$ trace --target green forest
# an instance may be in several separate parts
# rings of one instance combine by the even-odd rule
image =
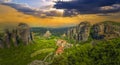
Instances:
[[[16,30],[11,30],[13,31],[7,30],[3,33],[1,33],[0,42],[0,65],[120,65],[120,36],[119,32],[120,29],[119,24],[111,22],[106,22],[98,23],[93,25],[89,25],[91,24],[87,22],[81,22],[78,26],[72,27],[69,29],[65,28],[61,29],[58,29],[62,31],[57,31],[57,29],[48,30],[40,28],[32,28],[33,30],[31,31],[28,25],[23,23],[19,24]],[[44,30],[44,32],[41,32],[41,30]],[[56,34],[53,33],[57,32],[56,33]],[[51,32],[52,30],[52,34]]]
[[[80,43],[80,44],[64,50],[64,53],[60,55],[54,57],[54,58],[51,64],[49,65],[119,65],[120,63],[120,38],[114,38],[116,39],[106,40],[93,40],[89,42],[84,43]],[[29,45],[25,46],[21,43],[18,47],[14,47],[2,49],[0,49],[0,64],[3,65],[26,65],[33,61],[37,59],[38,60],[42,60],[51,52],[53,52],[54,53],[56,48],[58,47],[55,44],[55,39],[57,39],[60,37],[51,36],[51,37],[47,39],[42,37],[36,37],[34,42],[30,43]]]

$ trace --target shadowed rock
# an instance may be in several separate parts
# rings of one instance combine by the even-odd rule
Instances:
[[[84,41],[87,41],[90,34],[89,35],[90,31],[90,23],[88,22],[83,22],[81,23],[75,27],[69,30],[68,29],[67,35],[69,39],[73,39],[77,42],[76,43]]]
[[[21,40],[26,46],[31,40],[32,42],[33,38],[32,36],[33,36],[31,32],[30,33],[30,28],[27,24],[23,23],[21,23],[14,29],[12,29],[8,30],[10,29],[5,29],[5,31],[3,35],[3,38],[0,38],[0,47],[4,47],[4,45],[8,47],[6,48],[10,48],[12,44],[16,47],[17,47],[20,42],[21,44]]]
[[[10,45],[11,41],[10,43],[11,38],[11,34],[9,30],[7,28],[5,31],[4,41],[6,44],[8,49],[9,47],[10,49]]]
[[[120,37],[120,26],[118,25],[113,25],[113,23],[109,22],[104,23],[106,22],[101,22],[103,23],[98,23],[94,25],[93,24],[92,31],[92,38],[95,39],[110,39]]]
[[[19,37],[22,41],[24,44],[28,45],[28,44],[31,40],[30,28],[27,24],[23,23],[20,23],[17,28],[18,33],[17,31],[17,33]]]
[[[3,42],[1,38],[0,41],[0,48],[3,48]]]
[[[12,33],[12,41],[15,47],[17,47],[18,43],[18,39],[17,36],[18,38],[17,31],[18,30],[13,30]]]
[[[94,39],[100,40],[101,39],[110,39],[120,37],[120,27],[119,23],[113,22],[103,22],[92,25],[94,26],[89,25],[91,24],[87,22],[83,22],[81,23],[75,27],[72,28],[68,30],[67,35],[68,39],[76,40],[74,41],[77,43],[82,42],[83,40],[83,42],[88,40],[89,36],[92,35],[90,36]]]

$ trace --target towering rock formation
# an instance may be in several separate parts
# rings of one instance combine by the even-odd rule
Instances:
[[[111,22],[101,22],[103,23],[98,23],[93,25],[91,34],[93,39],[109,39],[113,38],[120,37],[120,26]]]
[[[3,41],[0,37],[0,48],[3,48]]]
[[[102,39],[110,39],[120,37],[120,23],[112,22],[103,22],[92,25],[94,26],[89,25],[91,24],[87,22],[83,22],[81,23],[75,27],[72,28],[68,30],[67,35],[68,39],[71,39],[76,41],[76,43],[78,43],[82,41],[87,41],[90,35],[93,39],[99,40]]]
[[[87,41],[89,36],[90,30],[90,23],[86,22],[83,22],[79,24],[77,28],[78,28],[77,34],[78,32],[78,41]]]
[[[10,47],[11,41],[10,43],[11,39],[11,33],[7,28],[5,31],[4,41],[6,44],[7,48],[11,48]]]
[[[26,24],[24,23],[20,23],[17,28],[17,33],[19,37],[22,41],[23,43],[27,45],[32,39],[30,31],[30,27]]]
[[[27,24],[23,23],[21,23],[18,25],[19,26],[15,28],[17,29],[11,29],[13,30],[6,29],[4,33],[4,37],[2,38],[0,38],[0,47],[4,47],[3,44],[7,46],[7,48],[11,48],[10,47],[12,43],[16,48],[20,42],[22,42],[26,45],[31,41],[33,40],[32,33],[30,32],[30,28]]]
[[[68,29],[67,35],[69,39],[73,39],[77,42],[76,43],[84,41],[87,41],[89,36],[90,30],[90,23],[88,22],[83,22],[81,23],[77,26],[69,30]]]
[[[18,39],[17,30],[12,30],[11,38],[13,43],[16,48],[19,42],[18,40],[20,39]]]

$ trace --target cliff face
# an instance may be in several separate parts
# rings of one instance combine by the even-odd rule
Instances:
[[[32,39],[32,37],[30,36],[32,36],[30,31],[30,27],[26,24],[24,23],[20,23],[17,28],[17,34],[18,36],[22,41],[24,43],[27,45]]]
[[[73,39],[77,42],[79,42],[83,41],[83,42],[88,40],[89,36],[90,36],[94,39],[98,40],[103,39],[110,39],[120,37],[120,25],[114,24],[112,23],[114,22],[103,22],[92,25],[89,25],[91,24],[87,22],[83,22],[81,23],[75,27],[72,28],[68,30],[67,35],[67,36],[69,39]]]
[[[25,23],[21,23],[16,27],[17,28],[12,30],[6,29],[4,34],[3,37],[0,38],[0,46],[1,48],[7,46],[7,48],[10,48],[12,44],[17,47],[20,42],[24,43],[26,46],[32,39],[33,41],[32,36],[32,35],[30,31],[30,27],[26,24]]]
[[[104,23],[100,23],[93,25],[92,29],[92,33],[91,34],[93,39],[110,39],[120,37],[120,26],[118,25],[114,25],[113,23],[109,22],[102,22]]]
[[[90,26],[91,26],[89,22],[83,22],[81,23],[75,27],[69,30],[68,29],[67,35],[69,39],[73,39],[77,41],[75,42],[78,42],[87,41],[89,36],[90,30]]]

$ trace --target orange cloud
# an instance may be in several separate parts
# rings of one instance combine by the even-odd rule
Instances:
[[[21,12],[19,12],[15,9],[8,6],[2,5],[0,5],[0,27],[7,27],[11,26],[9,27],[16,26],[18,23],[23,22],[24,22],[30,25],[30,26],[34,26],[49,27],[63,27],[76,25],[82,21],[91,21],[89,22],[94,23],[107,20],[118,21],[120,21],[120,20],[118,17],[116,20],[116,17],[120,15],[120,13],[115,14],[117,15],[109,16],[97,16],[96,14],[82,15],[75,16],[71,17],[45,17],[47,18],[36,17],[31,15],[27,15]]]

